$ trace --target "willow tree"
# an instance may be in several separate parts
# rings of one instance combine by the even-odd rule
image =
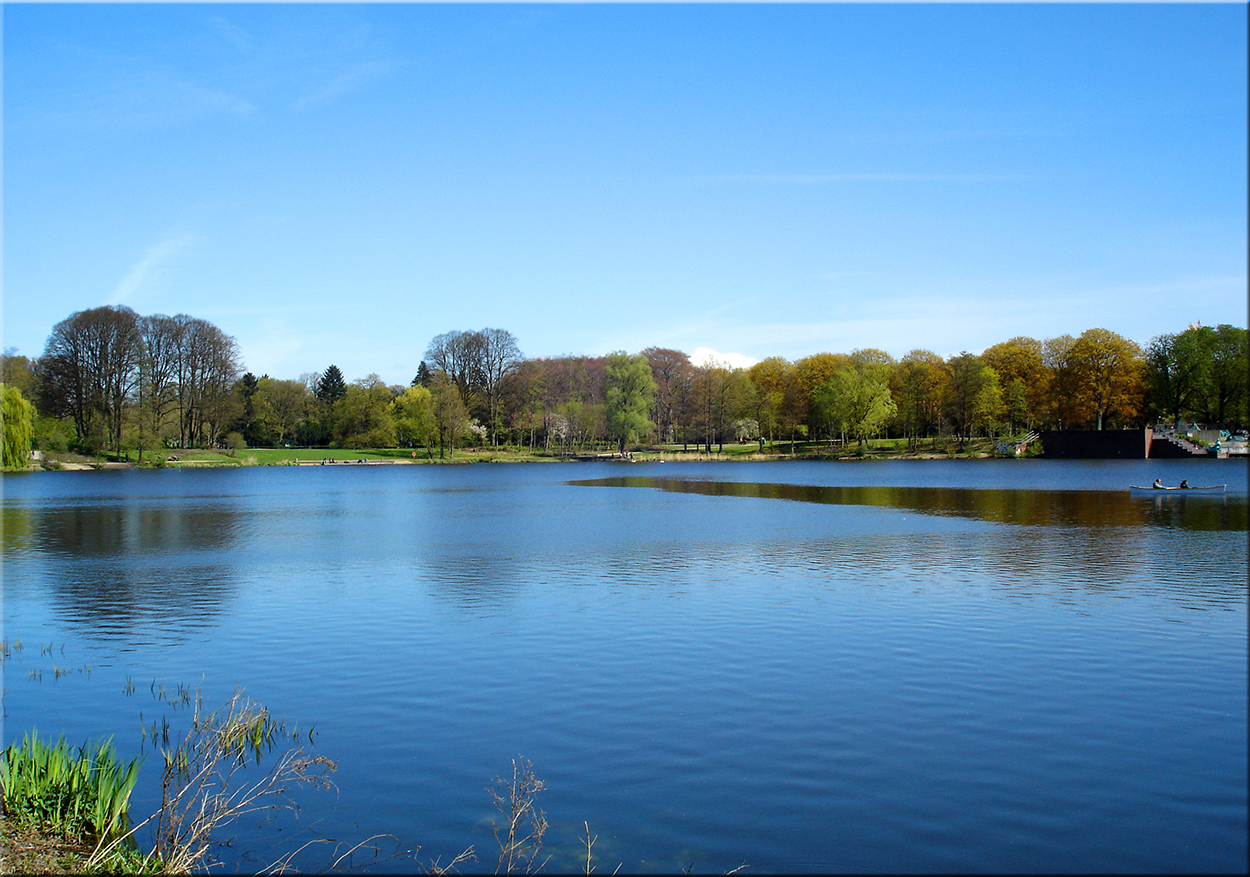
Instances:
[[[0,409],[0,420],[2,420],[2,463],[4,469],[20,469],[27,465],[30,453],[33,430],[34,406],[24,398],[18,389],[1,383],[2,405]]]
[[[617,441],[619,450],[623,455],[627,443],[635,441],[640,434],[654,429],[656,425],[648,418],[657,388],[648,359],[640,354],[631,356],[623,351],[610,353],[605,362],[604,393],[604,410],[608,434]]]

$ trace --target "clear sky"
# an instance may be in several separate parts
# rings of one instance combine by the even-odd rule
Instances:
[[[183,312],[210,320],[238,340],[246,369],[289,379],[336,363],[350,381],[376,372],[388,383],[409,383],[432,337],[451,330],[506,328],[528,357],[665,347],[762,359],[877,347],[900,357],[913,348],[972,353],[1019,334],[1045,338],[1101,326],[1140,342],[1187,325],[1247,324],[1247,6],[1221,5],[222,5],[3,5],[4,347],[39,356],[53,325],[78,310],[121,302],[144,314]]]

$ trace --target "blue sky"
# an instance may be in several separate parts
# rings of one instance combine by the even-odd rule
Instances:
[[[1194,323],[1247,325],[1247,7],[1243,4],[1189,5],[449,5],[3,4],[4,76],[4,346],[38,356],[53,325],[76,310],[120,302],[143,314],[183,312],[210,320],[238,340],[246,369],[288,379],[337,363],[349,380],[377,372],[387,383],[409,383],[431,338],[446,331],[497,327],[513,332],[525,356],[636,351],[651,345],[760,358],[878,347],[898,357],[919,346],[946,356],[1023,335],[1046,338],[1103,326],[1140,342]]]

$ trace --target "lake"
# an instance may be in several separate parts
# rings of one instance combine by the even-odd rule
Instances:
[[[177,728],[187,714],[155,696],[182,684],[202,687],[207,705],[222,704],[238,685],[290,724],[315,728],[315,751],[338,761],[335,790],[298,790],[299,816],[256,817],[231,827],[235,843],[217,853],[225,870],[257,870],[316,836],[353,844],[379,832],[396,837],[388,848],[446,862],[470,844],[480,856],[461,871],[496,869],[489,783],[521,755],[548,786],[537,799],[549,819],[547,872],[576,871],[584,864],[584,823],[590,824],[597,873],[694,871],[797,872],[1243,872],[1247,859],[1247,461],[945,461],[272,467],[228,470],[38,473],[3,477],[4,743],[33,728],[77,742],[112,735],[123,753],[139,752],[143,727],[164,715]],[[1229,484],[1225,497],[1131,496],[1126,486],[1156,479]],[[151,747],[132,810],[142,815],[160,802]],[[303,871],[326,867],[331,849],[317,845],[295,860]],[[374,871],[412,872],[412,855],[375,861]]]

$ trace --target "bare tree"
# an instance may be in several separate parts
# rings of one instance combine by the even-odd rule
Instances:
[[[501,329],[487,328],[478,333],[480,340],[476,373],[486,404],[487,421],[491,432],[492,445],[498,444],[498,430],[501,418],[500,407],[501,390],[504,380],[516,369],[522,358],[516,339],[510,332]]]
[[[675,427],[681,383],[689,379],[692,367],[688,355],[680,351],[665,348],[651,347],[641,351],[651,367],[656,386],[653,420],[657,427],[662,442],[675,442]]]
[[[178,405],[180,417],[180,443],[183,447],[213,445],[224,425],[230,418],[232,398],[230,391],[239,375],[238,349],[235,340],[208,321],[182,314],[173,318],[183,328],[178,360]]]
[[[434,369],[441,370],[456,384],[466,408],[472,408],[474,390],[477,384],[477,373],[480,368],[481,351],[485,341],[481,333],[472,331],[453,331],[437,335],[431,342],[424,356]]]
[[[105,306],[75,313],[55,326],[48,340],[40,366],[44,382],[40,405],[51,413],[72,417],[79,441],[119,449],[126,403],[137,382],[141,343],[137,313],[125,306]]]
[[[139,367],[139,411],[140,455],[146,438],[154,443],[160,441],[178,401],[178,364],[183,328],[176,319],[163,315],[156,315],[140,318],[139,325],[142,347]]]

